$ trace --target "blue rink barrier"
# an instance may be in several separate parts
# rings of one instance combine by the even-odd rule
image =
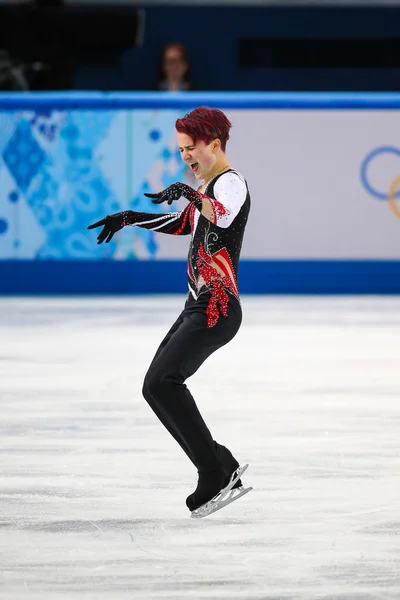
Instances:
[[[113,93],[93,92],[59,92],[53,93],[0,93],[0,155],[3,160],[3,175],[7,171],[7,189],[0,189],[0,295],[23,294],[117,294],[186,293],[186,261],[180,260],[168,261],[159,256],[153,233],[134,228],[129,232],[148,254],[144,261],[129,247],[112,243],[106,248],[95,245],[93,232],[86,232],[87,225],[110,213],[130,208],[149,211],[148,204],[140,204],[148,187],[149,173],[143,170],[143,181],[136,185],[138,195],[133,194],[132,174],[127,166],[121,179],[117,169],[115,180],[118,184],[124,179],[124,197],[119,199],[108,184],[102,165],[93,158],[114,113],[121,111],[134,115],[136,111],[188,111],[201,104],[222,109],[321,110],[400,110],[400,93],[295,93],[189,92],[172,94],[156,92]],[[240,291],[245,294],[400,294],[400,260],[260,260],[241,260],[239,279]],[[143,159],[140,134],[137,148],[122,126],[117,141],[112,142],[120,155],[112,168],[140,163]],[[74,214],[64,214],[60,207],[47,205],[48,193],[54,201],[61,189]],[[157,128],[149,132],[157,145],[161,130],[165,140],[173,129],[173,115],[169,123],[157,121]],[[182,167],[171,173],[169,164],[161,176],[165,185],[181,179]],[[22,163],[32,157],[33,163],[19,173],[16,169],[15,157],[19,151]],[[12,140],[16,122],[19,139]],[[69,162],[60,176],[60,168],[65,160]],[[153,158],[165,157],[162,148]],[[61,129],[59,115],[67,116]],[[114,159],[108,148],[108,160]],[[32,255],[30,260],[17,258]],[[85,111],[92,111],[90,119]],[[58,147],[54,140],[62,140]]]
[[[202,105],[223,109],[296,109],[333,110],[350,109],[367,110],[400,109],[400,93],[394,92],[381,93],[353,92],[315,92],[311,93],[261,92],[213,92],[179,92],[172,94],[160,92],[94,92],[6,93],[0,94],[0,110],[27,110],[39,108],[43,110],[96,110],[147,109],[190,109]]]
[[[97,295],[120,294],[187,294],[186,261],[155,261],[0,261],[0,295],[76,295],[85,294]],[[263,261],[242,260],[240,264],[239,277],[239,287],[242,294],[318,294],[322,295],[349,294],[400,294],[400,261],[287,261],[283,260]]]

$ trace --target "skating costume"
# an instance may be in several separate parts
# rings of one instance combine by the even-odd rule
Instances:
[[[143,387],[143,395],[157,416],[186,453],[201,475],[205,474],[207,485],[220,490],[239,464],[228,450],[215,442],[201,415],[191,394],[184,381],[196,372],[203,362],[214,352],[230,341],[236,334],[241,324],[242,314],[237,283],[238,264],[244,232],[250,208],[250,197],[246,183],[236,171],[230,170],[211,181],[204,190],[204,196],[210,198],[213,211],[213,223],[200,213],[201,208],[198,198],[179,213],[140,215],[140,223],[135,219],[135,225],[170,234],[191,236],[188,258],[188,277],[189,295],[182,312],[160,345],[146,375]],[[190,509],[196,508],[202,503],[201,492],[198,498],[189,497],[187,503]],[[200,277],[204,283],[201,288],[197,287]]]
[[[162,233],[177,235],[192,235],[188,256],[188,286],[194,300],[205,293],[210,295],[207,309],[208,327],[213,327],[218,321],[220,315],[227,316],[229,297],[239,299],[237,280],[238,266],[244,232],[250,207],[250,198],[246,183],[240,174],[232,169],[214,178],[206,187],[203,194],[194,197],[184,210],[175,213],[155,214],[133,212],[126,220],[125,225],[133,225]],[[211,221],[201,214],[201,197],[206,197],[210,200],[213,213]],[[199,278],[204,282],[200,290],[197,289]]]

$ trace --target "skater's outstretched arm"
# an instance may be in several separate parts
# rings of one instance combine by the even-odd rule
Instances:
[[[170,205],[179,198],[184,197],[200,211],[204,217],[219,227],[227,229],[239,212],[246,199],[247,193],[247,187],[245,182],[241,175],[234,171],[230,171],[220,176],[215,185],[214,190],[215,199],[207,196],[185,184],[177,182],[173,184],[161,192],[154,194],[145,193],[146,196],[152,198],[152,202],[158,204],[166,202]]]
[[[190,213],[192,206],[188,205],[185,209],[179,212],[163,213],[146,213],[129,210],[107,216],[103,219],[95,223],[88,226],[88,230],[103,226],[102,230],[98,236],[98,244],[104,242],[109,243],[116,232],[129,225],[144,228],[163,233],[178,235],[186,235],[191,232]]]

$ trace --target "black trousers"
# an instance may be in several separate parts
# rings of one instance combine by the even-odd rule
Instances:
[[[143,387],[143,395],[156,415],[185,452],[200,473],[221,467],[213,438],[201,415],[193,398],[185,383],[186,379],[194,374],[207,358],[214,352],[229,342],[236,334],[241,324],[242,314],[240,303],[236,298],[230,295],[227,317],[220,316],[217,323],[211,329],[207,325],[206,311],[210,295],[208,293],[200,295],[196,301],[190,295],[185,304],[184,309],[161,343],[146,374]],[[210,380],[210,391],[213,391],[213,384]],[[217,371],[214,379],[218,378]]]

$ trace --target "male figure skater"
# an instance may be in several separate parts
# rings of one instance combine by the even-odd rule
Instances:
[[[166,202],[170,205],[182,196],[190,202],[182,211],[162,214],[137,212],[129,210],[106,217],[88,228],[104,226],[98,237],[98,244],[110,242],[114,234],[125,226],[132,225],[163,233],[191,236],[188,257],[188,281],[189,293],[182,312],[161,343],[146,374],[142,393],[156,415],[185,452],[198,471],[198,486],[185,502],[194,517],[210,514],[250,490],[244,490],[240,478],[247,466],[242,468],[228,449],[214,441],[185,382],[213,352],[229,342],[236,334],[241,324],[242,314],[237,281],[238,265],[242,242],[250,207],[250,195],[244,177],[230,166],[226,156],[226,146],[232,124],[221,110],[199,107],[176,121],[177,141],[182,158],[201,183],[197,191],[184,183],[175,183],[157,194],[144,194],[157,204]],[[229,493],[229,498],[222,503]]]

